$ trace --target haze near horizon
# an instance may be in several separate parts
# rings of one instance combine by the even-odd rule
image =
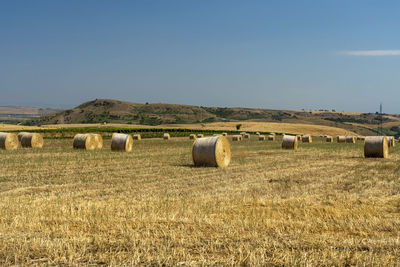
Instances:
[[[376,112],[382,101],[385,113],[400,113],[396,101],[400,96],[399,84],[400,80],[400,36],[396,34],[400,19],[398,15],[400,4],[396,1],[344,1],[333,1],[163,1],[3,1],[0,5],[0,93],[0,105],[12,105],[72,107],[92,99],[109,98],[133,102],[153,102],[224,107],[252,107],[276,109],[324,109],[342,111]]]

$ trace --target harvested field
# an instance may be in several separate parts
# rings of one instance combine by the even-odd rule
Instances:
[[[363,141],[357,141],[355,145],[326,143],[324,138],[314,138],[311,144],[300,143],[297,151],[281,149],[281,136],[277,136],[277,141],[269,142],[231,142],[232,160],[227,169],[194,167],[191,152],[193,141],[187,138],[174,138],[167,142],[160,139],[147,139],[136,143],[131,153],[110,153],[110,139],[104,139],[104,149],[95,151],[74,150],[71,145],[72,139],[46,139],[46,146],[41,150],[26,150],[0,151],[0,265],[86,265],[95,264],[120,265],[301,265],[396,265],[400,256],[400,146],[392,147],[388,159],[363,158]]]
[[[179,128],[207,130],[221,130],[223,131],[236,130],[236,126],[239,122],[214,122],[216,123],[198,124],[167,124],[155,126],[128,124],[94,124],[66,124],[44,125],[40,127],[34,126],[24,126],[5,124],[0,124],[0,131],[6,131],[17,130],[21,131],[25,130],[46,129],[78,128],[84,128],[88,127],[95,128],[111,128],[115,127],[132,128],[154,128],[175,129]],[[292,123],[257,122],[249,122],[242,122],[241,130],[246,131],[251,131],[256,132],[256,131],[285,133],[300,134],[310,134],[315,136],[324,135],[357,135],[356,133],[339,128],[327,126],[319,125]]]

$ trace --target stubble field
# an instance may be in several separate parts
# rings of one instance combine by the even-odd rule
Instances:
[[[135,141],[132,153],[110,152],[110,139],[105,140],[104,149],[97,151],[72,150],[72,139],[46,139],[44,148],[40,150],[21,149],[14,151],[0,151],[0,265],[63,265],[105,264],[110,265],[215,265],[241,264],[246,265],[397,265],[400,258],[400,155],[398,147],[391,148],[389,159],[364,159],[362,143],[352,144],[325,143],[317,138],[313,144],[300,144],[297,151],[281,150],[280,142],[256,141],[232,142],[232,162],[227,169],[193,167],[191,153],[192,142],[187,138],[177,138],[167,141],[158,139]]]

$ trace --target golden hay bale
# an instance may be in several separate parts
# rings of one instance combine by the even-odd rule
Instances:
[[[241,141],[242,140],[242,136],[240,135],[233,135],[232,137],[232,141]]]
[[[302,140],[301,139],[301,135],[298,135],[296,136],[298,141]]]
[[[387,158],[388,154],[388,145],[387,138],[384,136],[368,136],[365,138],[364,147],[364,156],[367,157],[374,157]]]
[[[198,137],[194,134],[190,134],[189,139],[192,140],[196,140],[197,138]]]
[[[17,138],[18,136],[18,141],[21,142],[22,136],[26,134],[29,134],[29,132],[20,132],[19,134],[18,132]]]
[[[388,143],[388,147],[394,147],[395,145],[395,140],[394,136],[387,136]]]
[[[8,133],[0,132],[0,148],[3,149],[8,150],[12,150],[17,149],[19,144],[17,135],[12,133]]]
[[[228,135],[228,133],[224,132],[223,131],[222,136],[227,137]]]
[[[21,138],[20,142],[22,147],[31,148],[42,148],[44,143],[43,137],[41,134],[37,133],[25,133],[21,135]]]
[[[356,139],[355,136],[346,136],[346,143],[356,143]]]
[[[346,136],[337,136],[337,142],[340,143],[345,143],[346,141]]]
[[[282,141],[282,148],[287,149],[292,149],[296,150],[298,145],[298,140],[296,136],[286,135],[284,135]]]
[[[250,139],[251,137],[251,135],[247,133],[243,136],[245,140],[246,139]]]
[[[267,140],[271,141],[275,141],[275,137],[276,139],[275,135],[270,134],[270,135],[267,136]]]
[[[103,139],[101,135],[99,134],[93,134],[95,141],[97,150],[98,149],[102,149],[103,147]]]
[[[305,143],[312,143],[312,136],[310,135],[303,135],[302,138],[302,142]]]
[[[97,144],[95,138],[93,134],[77,134],[74,136],[73,143],[73,148],[78,149],[94,150],[97,146]]]
[[[111,150],[116,151],[123,151],[130,152],[132,149],[133,143],[133,139],[131,135],[119,133],[115,133],[112,135],[111,146]]]
[[[265,135],[259,135],[258,138],[259,141],[265,141],[266,139]]]
[[[333,141],[333,137],[331,136],[326,136],[326,142],[328,142],[332,143]]]
[[[164,133],[163,135],[163,139],[166,140],[170,140],[170,138],[171,138],[169,133]]]
[[[197,134],[197,138],[203,138],[204,136],[204,134]]]
[[[230,162],[231,158],[231,153],[229,141],[225,137],[221,136],[215,136],[213,137],[209,137],[198,139],[194,142],[192,150],[193,161],[195,166],[208,166],[221,167],[223,168],[228,166]]]
[[[260,133],[258,132],[256,132],[256,135],[260,135]]]
[[[141,140],[141,135],[139,134],[134,134],[133,136],[133,140]]]

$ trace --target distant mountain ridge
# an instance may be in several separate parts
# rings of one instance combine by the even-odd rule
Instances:
[[[299,111],[245,108],[208,107],[176,104],[153,103],[149,104],[137,103],[108,99],[98,99],[86,102],[74,108],[44,115],[38,118],[23,122],[27,125],[94,123],[120,123],[150,125],[170,124],[201,123],[213,122],[242,121],[275,122],[298,123],[331,126],[345,129],[367,135],[375,134],[374,128],[379,126],[380,119],[378,115],[374,113],[347,113],[323,111]],[[400,126],[400,116],[396,115],[385,115],[383,119],[385,124],[396,125]],[[397,132],[389,132],[389,134],[397,135]]]

